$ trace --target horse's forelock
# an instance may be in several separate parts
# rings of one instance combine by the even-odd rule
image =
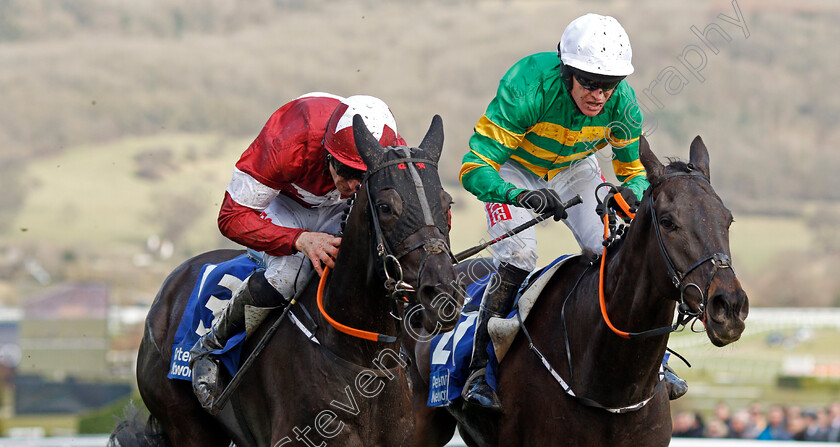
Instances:
[[[687,162],[683,161],[676,157],[668,157],[668,164],[666,167],[667,172],[683,172],[688,173],[693,170]]]

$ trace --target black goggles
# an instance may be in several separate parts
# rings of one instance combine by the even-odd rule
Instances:
[[[611,77],[608,79],[596,79],[586,76],[586,74],[575,69],[572,73],[574,77],[583,88],[589,91],[595,91],[600,89],[607,91],[615,89],[623,79],[623,77]]]

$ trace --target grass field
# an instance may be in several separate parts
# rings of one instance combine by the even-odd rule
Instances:
[[[162,135],[157,137],[124,140],[103,145],[81,147],[31,164],[25,175],[29,186],[25,203],[6,237],[18,241],[39,241],[58,245],[81,244],[100,247],[103,251],[115,246],[143,243],[151,234],[162,235],[168,221],[184,220],[192,224],[182,233],[184,246],[197,250],[209,249],[216,239],[215,216],[235,161],[248,142],[227,141],[211,135]],[[182,204],[181,210],[172,207]]]
[[[232,140],[209,134],[163,134],[154,137],[132,138],[100,145],[85,145],[29,164],[23,173],[28,191],[24,203],[9,230],[0,236],[0,242],[8,244],[39,244],[54,252],[81,251],[106,260],[103,268],[130,267],[134,256],[146,255],[146,240],[153,235],[172,240],[176,249],[170,260],[156,266],[165,272],[193,254],[224,246],[234,246],[219,234],[216,224],[216,215],[234,163],[248,144],[248,140]],[[731,241],[734,266],[741,272],[757,272],[783,254],[807,251],[810,243],[803,220],[798,218],[739,215],[736,211],[736,223],[732,226]],[[486,223],[482,204],[458,184],[448,183],[445,188],[454,196],[452,239],[453,252],[458,252],[487,240]],[[580,251],[566,226],[553,222],[538,224],[540,266],[560,255]],[[443,179],[456,178],[458,166],[443,164],[440,169]],[[161,279],[153,275],[154,279],[143,294],[152,296]]]

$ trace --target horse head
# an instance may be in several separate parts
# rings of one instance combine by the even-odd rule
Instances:
[[[651,251],[661,251],[670,282],[679,290],[678,309],[681,314],[696,317],[704,324],[708,338],[716,346],[723,346],[739,339],[745,327],[744,321],[749,311],[748,299],[730,263],[729,229],[733,220],[732,215],[715,192],[710,182],[708,150],[698,135],[691,144],[689,162],[674,161],[664,166],[653,153],[644,137],[640,138],[640,157],[651,185],[641,209],[647,209],[651,223]]]
[[[414,306],[408,313],[409,318],[415,313],[422,315],[422,324],[430,333],[450,330],[458,320],[460,309],[449,237],[449,214],[452,198],[442,187],[437,168],[443,145],[442,119],[436,115],[421,144],[416,148],[403,146],[383,148],[366,127],[361,116],[356,115],[353,122],[356,145],[368,168],[363,187],[367,195],[375,245],[373,260],[381,264],[380,273],[385,276],[386,288],[401,288]]]

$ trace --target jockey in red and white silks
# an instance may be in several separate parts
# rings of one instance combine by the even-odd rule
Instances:
[[[355,187],[342,192],[328,169],[326,156],[328,152],[345,166],[362,171],[366,169],[352,142],[352,116],[361,113],[370,131],[386,146],[406,144],[398,134],[395,119],[386,105],[378,99],[367,96],[353,96],[342,102],[342,98],[324,93],[308,93],[283,106],[272,115],[259,135],[237,162],[218,218],[219,228],[225,236],[262,254],[266,270],[265,275],[270,284],[287,299],[293,296],[315,261],[305,263],[307,255],[295,247],[303,232],[315,232],[336,235],[340,232],[340,216],[347,205],[342,199],[353,192]]]
[[[345,99],[325,93],[309,93],[298,98],[274,112],[258,136],[237,162],[218,217],[219,228],[224,235],[258,253],[265,268],[256,271],[237,287],[225,308],[213,322],[212,328],[197,341],[189,352],[193,389],[202,406],[209,409],[222,392],[218,384],[219,362],[211,354],[224,348],[230,338],[244,330],[247,338],[273,308],[287,304],[303,286],[313,268],[322,275],[322,263],[332,268],[341,242],[339,235],[342,214],[349,205],[343,199],[355,192],[367,168],[356,150],[352,126],[353,117],[360,114],[369,130],[383,146],[406,145],[398,133],[394,117],[387,105],[380,99],[362,95],[352,96]]]

